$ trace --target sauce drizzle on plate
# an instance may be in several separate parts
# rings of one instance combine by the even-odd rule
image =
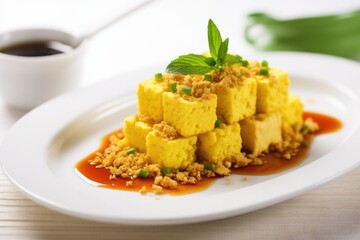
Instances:
[[[96,153],[103,151],[110,145],[109,137],[120,130],[118,130],[108,134],[102,138],[101,146],[94,152],[77,163],[75,167],[78,174],[88,182],[97,186],[129,191],[139,191],[144,185],[148,191],[151,192],[153,182],[152,178],[147,179],[143,178],[129,179],[118,178],[114,179],[109,179],[110,171],[104,168],[97,168],[89,163],[89,160],[93,159]],[[267,163],[261,166],[249,166],[232,170],[232,174],[249,175],[265,175],[278,173],[289,169],[298,165],[305,160],[309,153],[311,144],[309,146],[300,148],[296,156],[289,160],[280,157],[275,153],[270,153],[260,159],[266,160]],[[310,117],[319,124],[320,130],[314,134],[309,134],[305,136],[305,141],[311,143],[314,137],[318,135],[334,132],[338,130],[342,127],[342,123],[337,119],[327,115],[313,112],[303,112],[303,118],[305,119]],[[217,178],[211,178],[203,177],[203,180],[194,185],[180,185],[175,189],[163,189],[162,193],[174,195],[182,195],[202,191],[209,187]],[[132,181],[131,186],[126,186],[126,182]]]

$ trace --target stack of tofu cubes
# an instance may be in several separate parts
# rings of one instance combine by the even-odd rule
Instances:
[[[208,162],[215,164],[222,164],[224,160],[242,152],[256,156],[268,151],[270,145],[281,142],[283,132],[301,125],[303,108],[299,98],[289,94],[289,80],[287,72],[278,69],[270,68],[267,76],[259,75],[242,78],[241,84],[224,88],[217,88],[205,98],[185,98],[179,93],[170,91],[160,82],[154,79],[145,80],[139,84],[137,92],[139,113],[146,115],[153,119],[156,124],[163,121],[177,130],[179,137],[175,139],[167,139],[156,133],[151,123],[142,122],[133,116],[126,118],[124,126],[125,139],[129,146],[134,147],[140,152],[147,154],[154,163],[158,163],[162,166],[177,169],[183,169],[195,161]],[[220,126],[214,127],[218,117],[222,119]]]

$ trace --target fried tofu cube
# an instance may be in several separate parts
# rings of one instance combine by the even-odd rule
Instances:
[[[262,114],[258,114],[251,118],[246,119],[240,122],[242,143],[243,150],[251,153],[257,156],[263,152],[268,151],[271,144],[278,143],[282,141],[281,123],[281,116],[280,112],[272,112],[274,113]]]
[[[196,157],[195,155],[197,138],[196,136],[188,137],[181,137],[173,140],[165,138],[156,133],[156,131],[152,131],[146,136],[147,155],[151,158],[153,162],[165,167],[169,167],[175,169],[184,169],[190,164],[195,161]]]
[[[221,124],[221,126],[209,132],[202,134],[198,135],[197,149],[197,153],[203,160],[211,162],[218,164],[222,163],[225,158],[241,152],[242,141],[240,135],[240,124],[236,123],[229,125]]]
[[[284,132],[288,132],[291,128],[292,129],[296,131],[299,131],[302,125],[303,121],[302,115],[303,111],[303,104],[302,104],[300,99],[297,95],[291,94],[288,99],[287,103],[285,105],[281,110],[282,122],[282,128]]]
[[[216,90],[217,100],[217,114],[221,116],[227,124],[231,124],[251,116],[255,114],[256,110],[256,105],[257,85],[256,80],[252,78],[244,79],[242,86],[227,87],[223,89],[221,88]]]
[[[216,114],[217,98],[215,94],[211,94],[206,98],[187,100],[175,93],[165,92],[163,95],[163,103],[164,121],[175,128],[182,136],[187,137],[196,135],[210,131],[214,129],[214,125],[217,118]]]
[[[152,126],[150,124],[140,121],[136,120],[136,116],[130,116],[125,119],[124,126],[124,132],[125,138],[129,146],[134,147],[140,152],[146,152],[146,137],[148,133],[152,130]]]
[[[139,83],[137,91],[138,101],[138,107],[139,113],[148,115],[149,116],[157,122],[158,122],[162,121],[163,117],[163,102],[162,95],[164,91],[162,84],[158,82],[154,79],[149,79]]]
[[[288,97],[288,90],[290,83],[290,81],[288,77],[288,73],[282,70],[278,69],[271,68],[268,76],[260,76],[256,77],[257,81],[257,98],[256,113],[267,113],[279,110],[281,108],[286,104]]]

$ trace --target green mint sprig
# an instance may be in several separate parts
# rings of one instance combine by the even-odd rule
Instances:
[[[187,74],[204,74],[209,72],[215,68],[211,65],[214,64],[208,61],[210,60],[206,57],[202,55],[192,54],[186,54],[188,55],[183,55],[174,60],[167,66],[166,71],[166,72],[171,73],[178,73],[186,75]]]
[[[213,70],[221,68],[225,65],[228,65],[238,63],[244,63],[243,59],[238,55],[228,54],[228,48],[229,40],[228,38],[223,41],[219,30],[213,21],[209,18],[208,25],[208,41],[209,49],[211,57],[207,57],[203,55],[193,54],[189,54],[180,56],[176,59],[170,62],[166,69],[166,72],[171,73],[176,73],[185,75],[188,74],[204,74],[208,73]]]

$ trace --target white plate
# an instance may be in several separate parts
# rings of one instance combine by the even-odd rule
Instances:
[[[143,196],[136,192],[130,192],[97,187],[88,183],[76,174],[74,166],[77,162],[98,147],[102,136],[122,126],[125,117],[136,112],[136,97],[135,90],[138,82],[153,75],[164,67],[152,68],[125,75],[83,90],[71,93],[48,102],[26,115],[14,125],[5,139],[0,150],[1,161],[4,172],[17,187],[30,198],[43,205],[60,212],[92,220],[135,225],[161,225],[200,222],[230,217],[266,207],[293,197],[318,186],[353,169],[360,161],[360,100],[360,68],[358,63],[331,57],[309,54],[280,53],[261,56],[255,59],[267,59],[271,65],[288,70],[292,81],[291,92],[300,94],[306,106],[306,110],[316,111],[337,117],[344,123],[343,128],[338,132],[317,137],[312,146],[310,156],[299,166],[279,174],[263,176],[249,176],[247,182],[242,181],[243,176],[231,175],[231,184],[227,185],[223,179],[219,179],[211,187],[204,191],[183,196],[153,195]]]

